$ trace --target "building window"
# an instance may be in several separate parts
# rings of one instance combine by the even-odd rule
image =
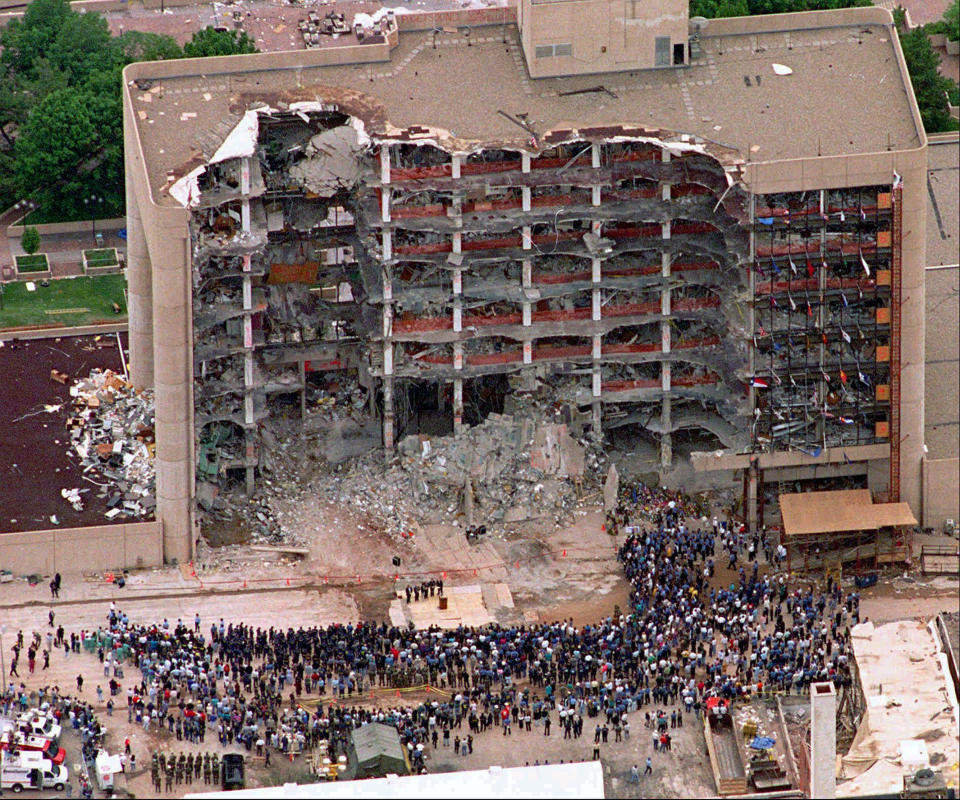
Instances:
[[[655,66],[671,66],[671,41],[670,37],[656,37],[655,42]]]
[[[559,43],[561,44],[537,45],[535,49],[535,58],[544,58],[558,56],[572,56],[572,43]]]

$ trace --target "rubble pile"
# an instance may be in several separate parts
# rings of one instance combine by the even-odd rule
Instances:
[[[584,478],[595,474],[601,460],[599,452],[587,452],[587,442],[579,443],[571,437],[566,426],[561,424],[536,424],[532,418],[492,414],[481,424],[464,430],[460,437],[429,438],[421,436],[410,436],[401,441],[398,449],[401,457],[399,468],[406,478],[409,492],[418,508],[435,508],[446,522],[463,513],[468,524],[496,525],[533,519],[562,522],[576,505],[584,490]]]
[[[101,487],[100,497],[106,498],[108,509],[105,516],[111,520],[121,516],[131,518],[152,516],[155,508],[155,477],[154,400],[152,390],[136,391],[128,381],[110,370],[97,369],[70,387],[70,394],[73,399],[73,409],[65,422],[71,438],[71,451],[77,454],[83,466],[84,478]],[[83,503],[77,489],[62,491],[65,500],[76,508]],[[102,478],[107,483],[100,483],[93,478]]]
[[[464,429],[460,437],[407,436],[400,442],[396,456],[385,464],[380,447],[370,446],[361,454],[335,465],[323,458],[324,447],[306,434],[290,439],[278,436],[271,448],[270,466],[254,497],[220,497],[216,507],[246,521],[256,541],[303,544],[296,519],[277,513],[274,501],[292,501],[309,496],[353,511],[387,534],[398,538],[421,523],[485,524],[492,532],[514,523],[535,520],[551,525],[565,523],[581,500],[597,495],[605,461],[600,445],[588,437],[577,442],[563,424],[539,424],[528,418],[491,414],[483,424]]]

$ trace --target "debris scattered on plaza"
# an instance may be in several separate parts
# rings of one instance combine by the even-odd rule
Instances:
[[[152,517],[155,506],[155,461],[154,403],[152,390],[136,391],[129,381],[111,370],[96,369],[70,387],[73,406],[66,423],[70,436],[70,451],[78,457],[83,467],[83,478],[100,488],[99,496],[107,498],[107,519]],[[82,493],[89,489],[63,489],[61,495],[78,511],[83,507]]]

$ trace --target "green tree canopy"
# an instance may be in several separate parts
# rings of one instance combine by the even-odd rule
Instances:
[[[960,40],[960,0],[954,0],[944,13],[943,20],[946,26],[946,34],[948,39],[952,41]]]
[[[946,94],[953,85],[951,80],[938,73],[940,57],[933,48],[929,38],[923,28],[919,27],[912,30],[906,30],[905,15],[902,9],[898,7],[894,14],[895,22],[898,29],[901,46],[924,127],[927,133],[941,132],[951,130],[951,121]]]
[[[182,58],[184,53],[173,37],[165,35],[136,31],[126,31],[118,37],[119,43],[125,64],[143,61],[169,60]]]
[[[185,44],[183,48],[184,55],[188,58],[245,54],[257,52],[254,42],[250,39],[245,31],[219,31],[210,25],[194,33],[190,41]]]
[[[36,227],[30,226],[25,228],[21,237],[21,247],[27,255],[33,255],[39,248],[41,239],[38,231]]]

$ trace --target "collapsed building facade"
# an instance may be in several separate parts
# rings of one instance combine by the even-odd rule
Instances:
[[[662,474],[689,457],[699,470],[743,470],[750,520],[755,523],[764,482],[859,477],[876,492],[913,502],[919,489],[900,480],[901,464],[917,465],[922,432],[901,448],[922,419],[922,391],[900,381],[905,337],[922,348],[922,235],[905,251],[903,225],[923,225],[924,138],[889,16],[876,9],[723,22],[687,37],[685,4],[677,3],[681,34],[629,39],[608,74],[575,75],[597,32],[552,17],[558,4],[525,2],[509,25],[505,10],[408,33],[413,17],[382,17],[379,31],[354,48],[209,60],[128,67],[125,97],[132,372],[134,381],[157,388],[158,515],[164,520],[165,553],[186,559],[196,535],[195,485],[233,474],[254,492],[263,456],[262,424],[274,414],[304,413],[310,374],[348,371],[357,378],[381,427],[384,450],[421,431],[423,409],[431,411],[434,430],[456,436],[492,413],[548,408],[558,420],[600,438],[626,433],[655,445]],[[861,108],[838,131],[758,131],[772,106],[806,87],[819,90],[824,48],[847,70],[884,64],[901,90],[886,113],[885,148],[857,137],[870,118]],[[738,95],[776,85],[758,109]],[[675,14],[663,13],[646,27],[676,28]],[[724,91],[725,79],[745,72],[740,91]],[[900,302],[905,288],[920,293],[919,307]],[[768,51],[763,76],[749,59]],[[699,113],[691,95],[709,86]],[[457,88],[481,79],[484,92]],[[621,15],[624,32],[640,29]]]

